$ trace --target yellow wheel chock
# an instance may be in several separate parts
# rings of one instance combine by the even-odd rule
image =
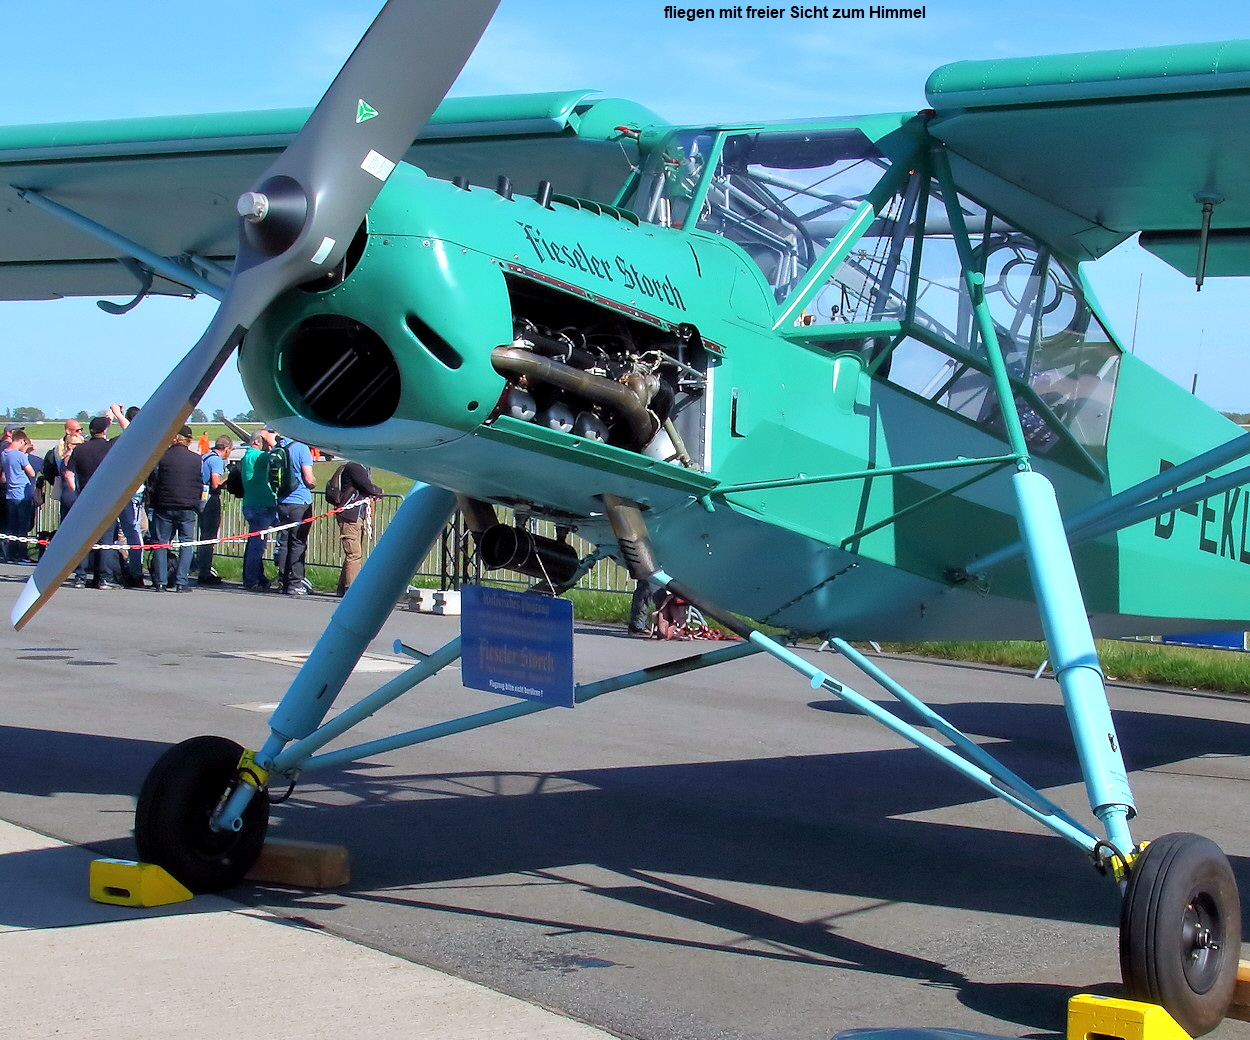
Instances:
[[[95,902],[132,907],[152,907],[190,900],[194,895],[162,867],[155,864],[115,859],[96,859],[90,864],[89,887],[90,898]]]

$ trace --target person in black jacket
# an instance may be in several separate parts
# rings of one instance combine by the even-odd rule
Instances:
[[[62,502],[65,506],[65,489],[69,492],[70,505],[82,492],[114,443],[107,436],[111,421],[108,415],[92,417],[89,425],[90,439],[77,446],[68,457],[63,472],[65,488],[62,493]],[[121,580],[117,565],[117,554],[111,551],[91,549],[79,564],[71,580],[76,587],[93,587],[103,589],[120,588]]]
[[[154,550],[154,591],[163,592],[169,583],[168,550],[170,543],[175,540],[182,543],[178,551],[177,571],[173,583],[173,592],[190,593],[189,574],[194,548],[189,543],[195,540],[198,511],[202,496],[201,459],[191,448],[192,430],[184,425],[170,446],[161,457],[147,481],[148,500],[152,511],[152,525],[156,546]]]
[[[362,561],[362,538],[372,521],[372,500],[384,496],[384,490],[373,483],[369,469],[359,463],[349,461],[340,467],[331,478],[330,484],[338,483],[337,505],[340,509],[336,516],[339,527],[343,559],[336,593],[341,597],[359,572]]]

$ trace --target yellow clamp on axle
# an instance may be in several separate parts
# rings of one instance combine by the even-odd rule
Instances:
[[[259,789],[266,787],[270,775],[269,771],[259,766],[256,761],[256,751],[245,749],[240,758],[238,766],[238,773],[241,780]]]
[[[1125,881],[1132,870],[1135,863],[1150,842],[1144,841],[1131,851],[1122,855],[1112,855],[1103,860],[1101,866],[1110,871],[1114,879],[1117,883]]]

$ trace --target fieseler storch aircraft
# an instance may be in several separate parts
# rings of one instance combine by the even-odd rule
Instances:
[[[1120,961],[1129,995],[1161,1004],[1193,1035],[1219,1023],[1231,997],[1240,947],[1239,895],[1226,857],[1209,839],[1182,833],[1141,842],[1129,829],[1136,812],[1092,637],[1250,625],[1250,549],[1249,436],[1121,349],[1090,293],[1081,268],[1131,236],[1192,279],[1250,272],[1250,42],[949,64],[930,76],[927,111],[762,125],[672,126],[639,105],[586,92],[443,100],[498,0],[391,0],[314,110],[13,128],[0,133],[0,298],[203,292],[221,301],[216,317],[119,440],[49,545],[11,614],[19,629],[44,604],[139,483],[220,368],[235,354],[252,403],[289,435],[418,480],[281,702],[256,750],[214,736],[192,737],[160,757],[140,792],[135,824],[139,852],[200,892],[241,880],[265,840],[271,786],[283,790],[307,772],[547,708],[531,700],[357,746],[321,751],[359,721],[462,656],[460,639],[415,660],[408,672],[325,721],[336,695],[458,503],[488,564],[533,575],[539,595],[563,592],[604,555],[700,607],[742,638],[668,666],[576,686],[576,701],[762,652],[876,719],[1079,848],[1121,890]],[[1031,786],[857,652],[853,640],[1046,636],[1094,817],[1088,825]],[[822,638],[900,702],[894,712],[833,678],[759,627]],[[529,527],[542,517],[598,547],[588,558]]]

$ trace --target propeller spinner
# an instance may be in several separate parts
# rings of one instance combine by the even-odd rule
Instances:
[[[83,490],[22,591],[10,619],[19,631],[48,599],[115,518],[130,495],[143,480],[260,313],[284,290],[325,273],[337,264],[390,173],[439,104],[474,49],[498,5],[498,0],[390,0],[378,15],[296,137],[253,188],[240,198],[239,246],[232,281],[208,329],[151,396]]]

